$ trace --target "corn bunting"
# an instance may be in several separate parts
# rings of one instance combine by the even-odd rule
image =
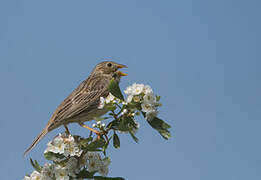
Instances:
[[[67,134],[69,131],[67,125],[70,123],[78,123],[83,127],[87,128],[93,131],[98,135],[99,132],[83,124],[85,121],[89,121],[95,118],[103,115],[109,111],[106,108],[100,109],[98,107],[100,103],[100,97],[108,97],[109,93],[108,87],[111,80],[114,79],[118,84],[121,76],[125,76],[126,74],[117,69],[127,67],[124,65],[120,64],[110,61],[106,61],[100,63],[96,65],[89,77],[85,80],[64,100],[57,108],[53,114],[45,127],[42,131],[34,140],[27,150],[23,153],[25,155],[49,132],[57,128],[62,125],[65,127]]]

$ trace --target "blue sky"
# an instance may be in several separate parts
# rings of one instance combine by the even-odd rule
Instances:
[[[0,79],[1,83],[0,104],[0,134],[2,138],[0,167],[1,171],[1,179],[22,179],[24,174],[32,171],[28,158],[23,158],[22,154],[33,139],[42,129],[57,106],[78,84],[88,76],[94,65],[103,60],[113,60],[128,65],[129,69],[125,70],[129,75],[122,80],[121,85],[122,89],[135,82],[150,84],[156,93],[162,96],[162,104],[159,116],[173,126],[171,130],[173,137],[168,141],[164,140],[140,118],[141,128],[137,135],[141,141],[138,145],[127,135],[121,135],[121,148],[116,150],[111,148],[109,152],[112,159],[110,176],[122,176],[130,180],[148,179],[153,180],[164,179],[187,180],[214,180],[227,179],[232,180],[261,179],[260,108],[261,52],[260,48],[261,36],[260,11],[261,3],[257,0],[221,0],[217,1],[197,0],[142,0],[123,1],[115,0],[101,0],[97,1],[83,0],[72,1],[66,0],[47,0],[43,1],[27,0],[1,0],[0,5]],[[62,127],[47,135],[28,156],[45,163],[42,154],[48,141],[58,133],[64,131]],[[75,134],[87,135],[88,133],[77,125],[69,125],[70,130]]]

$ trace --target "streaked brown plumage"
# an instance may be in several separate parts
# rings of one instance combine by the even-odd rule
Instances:
[[[109,93],[108,88],[110,81],[114,78],[119,84],[120,77],[126,75],[126,74],[117,70],[127,66],[110,61],[100,62],[94,69],[88,78],[81,83],[68,97],[60,104],[51,117],[46,126],[38,136],[34,140],[27,150],[23,153],[25,155],[49,132],[57,128],[63,124],[67,130],[67,124],[75,122],[80,124],[82,126],[84,121],[89,121],[106,113],[108,111],[105,109],[98,109],[100,101],[100,97],[107,97]]]

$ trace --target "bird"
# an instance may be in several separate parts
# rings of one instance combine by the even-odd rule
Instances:
[[[33,141],[31,145],[28,147],[24,153],[24,157],[33,149],[46,134],[55,129],[63,125],[67,133],[70,133],[67,125],[71,123],[77,123],[81,126],[86,128],[94,132],[95,132],[98,136],[100,132],[93,129],[85,125],[83,122],[90,121],[107,113],[109,111],[105,108],[99,110],[100,98],[103,97],[107,97],[109,94],[108,86],[113,78],[118,84],[122,76],[126,76],[127,74],[120,71],[118,69],[128,67],[125,65],[121,64],[111,61],[103,61],[95,66],[89,77],[82,82],[77,88],[73,90],[71,94],[66,98],[63,101],[57,108],[52,115],[45,127]]]

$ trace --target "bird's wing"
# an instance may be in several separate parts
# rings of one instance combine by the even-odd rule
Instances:
[[[64,101],[60,104],[55,112],[52,117],[50,121],[51,124],[55,124],[64,119],[67,119],[75,116],[79,114],[95,103],[98,105],[100,101],[100,97],[105,97],[109,94],[108,87],[111,78],[106,76],[90,76],[90,77],[81,83]]]

